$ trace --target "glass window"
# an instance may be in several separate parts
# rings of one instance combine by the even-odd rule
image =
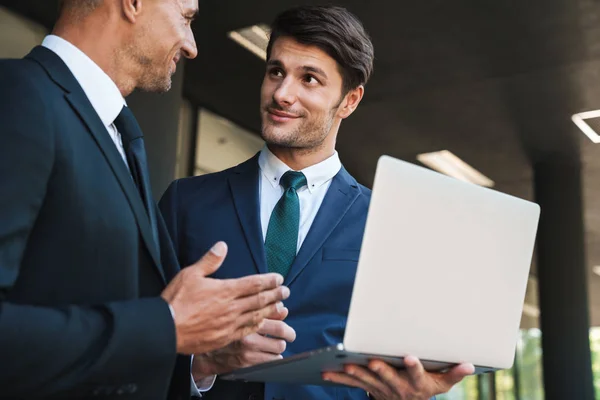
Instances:
[[[220,116],[205,109],[201,109],[198,115],[198,126],[195,162],[195,175],[199,175],[223,170],[234,166],[245,161],[255,155],[265,145],[260,136],[245,129]]]
[[[503,370],[495,372],[496,398],[498,400],[515,400],[515,385],[513,373],[513,369],[508,370]]]
[[[538,329],[520,330],[517,348],[517,363],[518,369],[520,400],[543,400],[544,396],[542,367],[541,331]]]
[[[446,394],[436,396],[436,400],[479,400],[478,395],[478,389],[477,376],[473,376],[467,378],[460,383],[454,386],[452,390]]]
[[[591,354],[593,375],[595,391],[595,399],[600,400],[600,328],[594,327],[590,329],[590,338]]]

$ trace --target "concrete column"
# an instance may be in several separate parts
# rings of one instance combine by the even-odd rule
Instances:
[[[537,247],[540,318],[542,334],[544,384],[546,399],[553,400],[575,399],[580,400],[594,400],[594,392],[589,335],[589,323],[583,213],[581,165],[572,158],[547,157],[534,163],[534,178],[535,198],[542,208]]]

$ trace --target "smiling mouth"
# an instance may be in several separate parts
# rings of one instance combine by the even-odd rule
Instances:
[[[299,116],[298,115],[285,112],[273,109],[267,109],[268,116],[272,119],[278,121],[288,121],[290,120],[299,118]]]
[[[276,113],[274,112],[269,111],[267,114],[270,121],[276,123],[284,123],[292,121],[298,118],[297,116],[293,116],[289,114]]]

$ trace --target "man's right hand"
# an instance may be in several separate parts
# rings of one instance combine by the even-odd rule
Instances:
[[[288,309],[284,309],[269,316],[264,325],[257,333],[251,334],[239,340],[235,341],[223,348],[212,352],[195,355],[192,370],[193,377],[197,381],[209,376],[225,373],[238,369],[266,362],[280,359],[287,346],[286,342],[293,342],[296,337],[295,330],[282,321],[288,316]]]
[[[173,309],[177,342],[177,352],[181,354],[201,354],[211,352],[257,332],[269,324],[264,320],[269,316],[281,313],[284,308],[281,302],[289,297],[289,288],[282,286],[283,278],[280,274],[270,274],[254,275],[238,279],[221,280],[206,278],[220,267],[227,253],[227,245],[223,242],[219,242],[196,263],[181,270],[166,288],[161,295]]]

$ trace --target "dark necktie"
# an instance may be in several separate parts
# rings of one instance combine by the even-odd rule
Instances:
[[[130,171],[143,203],[149,218],[155,243],[158,248],[159,243],[158,237],[156,213],[152,194],[150,184],[147,159],[143,137],[143,134],[133,114],[129,108],[124,106],[114,123],[122,138],[123,145]]]
[[[288,171],[280,178],[280,184],[284,189],[283,195],[276,205],[271,215],[266,235],[265,246],[268,268],[270,272],[276,272],[286,277],[297,253],[297,249],[300,215],[300,208],[297,190],[307,184],[306,178],[302,172]]]

